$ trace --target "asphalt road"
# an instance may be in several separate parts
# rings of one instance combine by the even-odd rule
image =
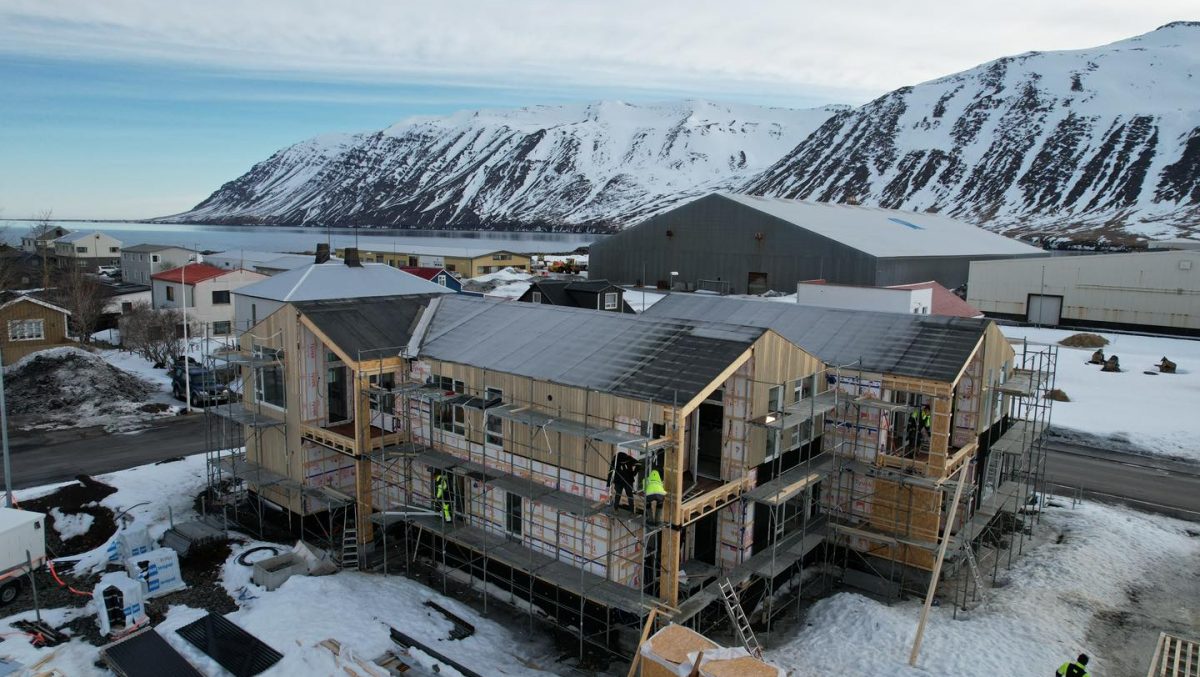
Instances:
[[[163,419],[148,428],[129,433],[108,434],[98,427],[50,431],[10,432],[10,447],[14,490],[72,480],[79,474],[93,475],[111,472],[205,451],[205,419],[202,413]]]
[[[1068,496],[1082,490],[1082,497],[1108,502],[1120,503],[1143,510],[1200,522],[1200,465],[1151,457],[1114,452],[1051,441],[1047,446],[1046,478],[1051,492]]]

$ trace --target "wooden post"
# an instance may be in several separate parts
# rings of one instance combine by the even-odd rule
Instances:
[[[678,588],[681,542],[682,516],[681,512],[685,455],[683,418],[677,409],[673,411],[673,423],[675,427],[673,444],[666,449],[664,466],[667,495],[663,505],[662,547],[660,553],[661,576],[659,582],[659,597],[671,608],[678,607]]]
[[[952,537],[951,530],[953,526],[966,477],[967,464],[963,464],[958,473],[958,483],[956,487],[953,501],[946,522],[941,543],[933,569],[929,586],[920,618],[910,657],[910,666],[915,667],[919,654],[928,615],[937,586],[947,547]]]
[[[635,649],[635,655],[631,664],[627,677],[634,677],[641,658],[640,647],[646,642],[653,627],[654,621],[659,609],[652,609],[649,614],[646,621],[639,641]]]
[[[358,542],[361,553],[366,544],[373,540],[373,524],[370,519],[372,511],[372,468],[370,456],[373,445],[370,430],[370,405],[367,390],[368,381],[363,374],[359,365],[355,363],[352,382],[353,392],[353,404],[355,415],[355,435],[356,523]]]

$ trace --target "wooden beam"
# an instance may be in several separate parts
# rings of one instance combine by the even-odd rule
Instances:
[[[920,618],[909,662],[910,666],[915,667],[918,659],[928,616],[936,590],[947,547],[952,538],[951,527],[954,523],[965,480],[965,476],[967,465],[963,465],[959,472],[962,476],[958,480],[953,500],[937,555]]]
[[[954,378],[951,382],[951,387],[955,388],[971,364],[975,356],[984,345],[987,337],[987,331],[985,330],[978,341],[976,345],[966,359]]]
[[[635,654],[627,675],[627,677],[634,677],[641,658],[641,647],[647,640],[651,630],[658,611],[657,609],[652,609],[647,617],[640,639],[635,649]]]

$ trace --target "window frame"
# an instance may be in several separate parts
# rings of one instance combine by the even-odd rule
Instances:
[[[512,492],[506,492],[505,509],[505,526],[508,533],[515,536],[522,536],[523,532],[523,498],[519,495]]]
[[[619,306],[619,294],[616,292],[604,292],[603,297],[603,310],[616,310]]]
[[[174,289],[173,285],[169,284],[165,286],[165,300],[173,302],[177,299],[175,299]]]
[[[231,290],[211,290],[211,305],[229,305],[231,302]],[[217,299],[219,294],[223,294],[224,301],[218,301]]]
[[[41,318],[31,318],[27,319],[19,319],[9,320],[7,324],[8,336],[8,342],[17,342],[45,340],[45,320]],[[30,328],[36,328],[36,336],[28,329]]]
[[[227,320],[223,321],[214,321],[212,324],[212,332],[214,336],[229,336],[232,332],[232,322]]]
[[[485,390],[484,405],[485,423],[485,444],[502,448],[504,440],[504,429],[503,420],[501,417],[493,415],[487,413],[488,403],[494,399],[502,402],[503,396],[503,391],[498,388],[487,387]]]
[[[539,291],[533,291],[531,294],[531,299],[532,303],[539,304],[543,304],[543,294]]]
[[[286,379],[283,367],[281,363],[284,358],[284,350],[272,348],[255,343],[252,347],[252,355],[256,358],[264,358],[269,357],[277,362],[274,364],[255,367],[255,381],[254,385],[255,401],[260,404],[275,408],[279,410],[286,410],[287,399],[286,394]],[[274,376],[271,386],[271,391],[268,393],[267,380],[268,373]],[[278,401],[267,397],[277,392],[279,396]]]

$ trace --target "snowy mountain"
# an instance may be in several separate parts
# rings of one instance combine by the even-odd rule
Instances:
[[[506,226],[593,227],[624,225],[685,199],[743,184],[769,166],[844,107],[796,110],[687,101],[652,105],[634,105],[618,102],[462,112],[447,117],[410,119],[376,133],[316,137],[280,151],[222,187],[190,211],[164,220],[218,223],[238,223],[439,226],[501,228]]]
[[[1003,58],[957,74],[891,92],[861,107],[835,115],[772,167],[742,187],[748,193],[824,201],[851,202],[894,208],[947,212],[997,230],[1019,233],[1047,232],[1094,236],[1146,235],[1165,236],[1200,233],[1200,22],[1177,22],[1141,36],[1092,49],[1028,54]]]

